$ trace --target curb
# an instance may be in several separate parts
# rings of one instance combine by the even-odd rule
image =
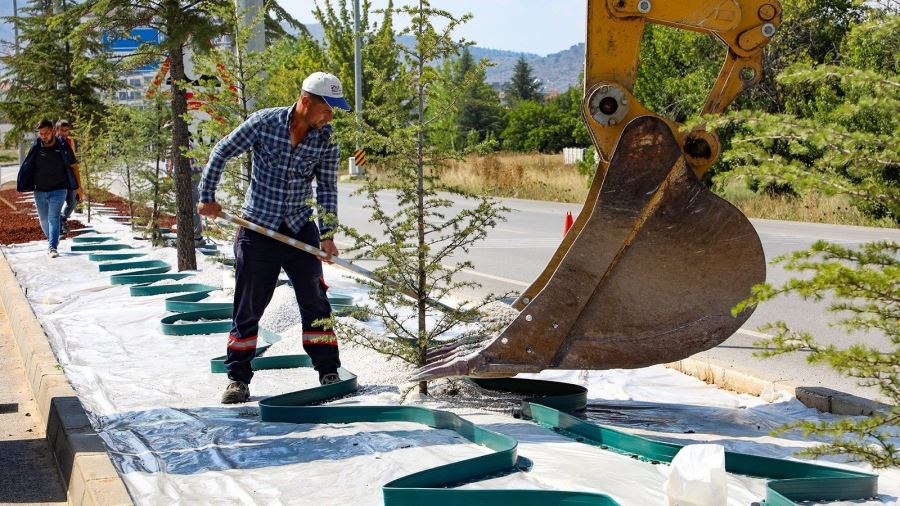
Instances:
[[[877,412],[885,412],[891,407],[879,402],[824,387],[809,387],[793,382],[770,377],[756,370],[741,367],[719,360],[708,358],[689,358],[667,364],[665,366],[723,389],[758,396],[766,400],[773,400],[780,393],[787,393],[795,397],[803,404],[822,412],[848,416],[869,416]]]
[[[46,436],[67,488],[68,505],[131,505],[132,501],[121,478],[111,462],[102,439],[93,429],[86,413],[74,390],[67,380],[49,345],[48,339],[34,313],[4,255],[0,252],[0,300],[7,314],[34,398],[46,427]]]

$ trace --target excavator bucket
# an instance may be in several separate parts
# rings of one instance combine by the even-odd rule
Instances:
[[[571,238],[560,247],[558,264],[533,299],[519,299],[520,314],[498,337],[478,343],[460,343],[430,350],[426,366],[419,369],[413,379],[424,380],[452,376],[500,377],[549,369],[593,369],[636,368],[679,360],[719,345],[741,327],[753,311],[749,309],[735,316],[730,309],[750,295],[751,286],[765,281],[765,260],[759,237],[746,217],[737,209],[708,190],[695,176],[669,126],[657,117],[641,116],[631,121],[622,132],[606,170],[597,174],[595,201],[585,207]]]

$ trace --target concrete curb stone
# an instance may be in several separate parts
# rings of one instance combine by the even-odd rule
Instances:
[[[7,314],[34,398],[46,427],[46,437],[54,454],[57,464],[67,486],[68,503],[72,505],[100,506],[133,504],[124,483],[112,464],[102,440],[94,430],[86,413],[51,349],[48,339],[34,313],[4,255],[0,251],[0,300]]]
[[[691,358],[667,364],[664,366],[697,378],[723,389],[759,396],[766,400],[772,401],[781,393],[787,393],[795,397],[803,404],[823,412],[847,416],[868,416],[878,412],[885,412],[891,407],[879,402],[828,388],[803,386],[797,383],[769,376],[759,371],[741,367],[711,358]]]

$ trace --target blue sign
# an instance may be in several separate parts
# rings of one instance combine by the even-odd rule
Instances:
[[[127,54],[135,52],[142,44],[146,44],[159,45],[162,40],[162,36],[159,31],[153,28],[143,27],[133,29],[129,38],[111,38],[107,32],[103,34],[102,43],[114,52]],[[136,70],[139,72],[152,72],[159,68],[160,62],[156,62],[144,66]]]

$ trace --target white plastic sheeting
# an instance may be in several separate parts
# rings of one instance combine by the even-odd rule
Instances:
[[[452,433],[408,423],[361,423],[330,425],[303,425],[259,422],[255,400],[317,384],[312,370],[262,371],[253,378],[251,404],[225,407],[217,402],[228,379],[209,373],[209,358],[225,354],[225,336],[163,336],[159,324],[167,295],[133,298],[126,286],[112,286],[86,254],[70,253],[68,241],[61,243],[61,258],[48,259],[42,242],[3,248],[49,337],[51,344],[137,504],[381,504],[381,485],[400,476],[486,452]],[[661,366],[635,370],[589,371],[552,371],[528,376],[587,385],[591,401],[588,417],[594,421],[622,427],[633,432],[685,444],[714,442],[730,450],[784,458],[813,443],[796,432],[773,438],[768,431],[793,419],[830,419],[786,396],[770,404],[754,397],[725,392]],[[671,466],[649,464],[568,439],[529,422],[510,417],[516,399],[490,395],[467,386],[435,386],[436,396],[414,401],[425,406],[456,411],[472,421],[519,439],[519,454],[532,464],[529,470],[466,485],[470,488],[523,488],[606,492],[624,505],[666,504],[665,484]],[[342,345],[342,364],[360,376],[361,393],[335,404],[398,404],[409,367],[365,349]],[[268,355],[300,352],[299,317],[290,287],[279,287],[263,322],[288,338],[272,347]],[[747,505],[763,498],[764,481],[728,474],[728,505]],[[333,290],[355,295],[357,304],[366,300],[365,291],[334,268],[326,267],[326,279]],[[879,504],[892,503],[900,496],[900,470],[881,473]],[[229,269],[198,255],[204,282],[220,281]],[[139,244],[124,227],[101,219],[96,228],[119,236],[119,241]],[[175,263],[174,249],[147,250],[151,257]]]
[[[727,481],[724,446],[713,444],[693,444],[682,447],[671,462],[669,476],[664,486],[667,494],[669,506],[710,506],[727,503]]]

